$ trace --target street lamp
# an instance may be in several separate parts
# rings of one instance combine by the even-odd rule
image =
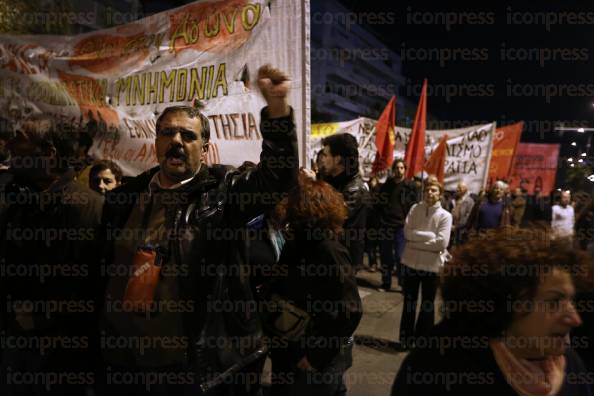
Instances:
[[[555,128],[555,130],[561,132],[561,137],[565,131],[574,131],[579,133],[592,132],[594,131],[594,128],[585,127],[573,128],[569,127],[565,127],[561,125],[561,126]],[[591,138],[592,138],[591,134],[589,134],[586,146],[586,151],[588,154],[590,149],[591,143]],[[572,147],[578,145],[574,142],[571,143]],[[593,105],[594,107],[594,102]]]

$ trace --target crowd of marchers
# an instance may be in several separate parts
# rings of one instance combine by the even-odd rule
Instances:
[[[287,100],[290,79],[281,71],[265,65],[258,72],[258,86],[267,104],[261,111],[262,150],[259,164],[247,162],[240,167],[205,164],[210,138],[209,121],[198,106],[171,106],[157,115],[155,145],[159,166],[133,177],[125,177],[115,161],[88,159],[89,133],[98,126],[90,121],[76,132],[48,114],[32,114],[8,128],[4,123],[0,141],[0,254],[0,322],[2,337],[0,385],[1,395],[263,395],[346,395],[345,373],[353,364],[353,335],[364,313],[355,277],[358,270],[372,270],[381,262],[380,292],[401,291],[404,296],[398,348],[409,352],[391,388],[394,395],[490,394],[495,395],[592,395],[591,314],[592,286],[587,243],[575,231],[574,205],[569,192],[562,192],[553,206],[547,197],[526,195],[520,188],[510,195],[506,185],[497,181],[487,192],[472,196],[462,181],[453,195],[434,177],[407,180],[405,160],[395,160],[383,185],[376,177],[364,182],[360,171],[357,139],[347,133],[325,137],[313,170],[300,168],[293,111]],[[270,388],[261,386],[265,359],[271,359]],[[441,293],[444,317],[436,324],[435,299]],[[588,219],[590,209],[587,205],[576,217]]]

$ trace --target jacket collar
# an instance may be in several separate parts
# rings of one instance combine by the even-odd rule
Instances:
[[[437,201],[434,205],[430,206],[423,200],[420,203],[425,206],[425,207],[430,208],[438,209],[442,207],[440,200]]]
[[[136,193],[149,190],[150,192],[149,186],[156,174],[160,171],[160,167],[157,166],[137,176],[127,183],[123,184],[114,190],[110,191],[111,194],[125,194]],[[171,191],[190,193],[203,189],[204,185],[209,184],[216,184],[217,182],[216,178],[211,175],[209,168],[205,165],[203,165],[198,173],[192,179],[176,189]]]
[[[462,197],[454,199],[456,200],[454,201],[458,201],[461,202],[465,200],[469,197],[470,197],[470,192],[466,192]]]
[[[160,179],[161,172],[160,168],[156,173],[154,173],[148,185],[149,193],[150,194],[154,193],[153,192],[165,190],[172,191],[177,190],[191,182],[195,179],[203,180],[208,172],[206,165],[202,164],[200,169],[196,173],[195,175],[172,186],[167,188],[162,186]]]
[[[346,172],[342,172],[342,173],[336,176],[332,177],[333,176],[328,176],[323,179],[325,181],[331,185],[336,189],[338,190],[342,190],[350,181],[354,179],[357,175],[353,176],[349,176]]]

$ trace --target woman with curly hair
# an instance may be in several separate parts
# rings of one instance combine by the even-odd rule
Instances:
[[[420,339],[415,348],[404,360],[392,389],[392,395],[404,396],[415,395],[548,396],[591,396],[592,377],[570,345],[583,342],[570,336],[571,330],[580,325],[581,320],[575,305],[576,282],[590,274],[588,258],[566,244],[550,240],[550,230],[521,229],[505,227],[473,240],[454,251],[454,259],[445,265],[442,274],[442,287],[444,318],[427,337]]]
[[[339,238],[347,211],[342,195],[325,182],[301,177],[298,187],[278,204],[272,217],[272,223],[282,230],[286,241],[277,266],[285,270],[278,271],[268,286],[268,293],[278,309],[276,315],[266,323],[271,338],[272,380],[272,395],[334,395],[342,385],[342,377],[348,365],[346,352],[347,340],[352,334],[360,321],[362,309],[348,251],[341,243]]]

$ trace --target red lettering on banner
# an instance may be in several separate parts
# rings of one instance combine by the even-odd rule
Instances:
[[[227,52],[238,48],[246,42],[255,26],[259,23],[262,11],[261,3],[249,3],[245,0],[228,0],[224,2],[207,2],[188,5],[170,16],[170,24],[169,51],[175,53],[189,48],[202,51],[217,52]]]

